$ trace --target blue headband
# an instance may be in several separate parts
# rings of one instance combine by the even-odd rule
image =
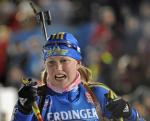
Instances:
[[[60,33],[52,34],[44,46],[43,49],[44,60],[46,60],[48,57],[53,56],[67,56],[73,58],[77,60],[81,60],[82,57],[81,56],[80,47],[78,46],[78,42],[74,36],[72,34],[63,32],[58,32]]]

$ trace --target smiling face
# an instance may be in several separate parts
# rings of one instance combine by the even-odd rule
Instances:
[[[53,57],[48,57],[45,62],[46,69],[48,74],[47,83],[50,83],[57,88],[62,89],[69,85],[70,84],[74,81],[77,75],[77,71],[80,66],[80,62],[72,58],[65,56],[51,56]]]

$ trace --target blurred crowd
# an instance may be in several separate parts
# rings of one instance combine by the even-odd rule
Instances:
[[[37,10],[50,10],[52,17],[52,25],[47,26],[48,35],[55,32],[62,31],[73,33],[79,41],[83,58],[83,64],[90,68],[93,74],[93,81],[98,81],[104,83],[114,90],[118,94],[123,96],[129,100],[142,114],[147,120],[150,120],[150,69],[150,0],[84,0],[32,0],[35,4]],[[32,77],[36,79],[40,79],[40,73],[43,69],[42,46],[45,41],[43,31],[40,25],[36,20],[33,10],[27,0],[0,0],[0,84],[2,88],[12,87],[18,90],[20,87],[22,78]]]

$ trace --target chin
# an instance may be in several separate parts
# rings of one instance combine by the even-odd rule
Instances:
[[[65,81],[66,82],[62,82],[61,85],[63,88],[68,87],[66,86],[70,85],[71,82]]]

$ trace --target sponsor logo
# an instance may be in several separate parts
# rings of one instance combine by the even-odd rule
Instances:
[[[57,112],[53,112],[55,113],[49,112],[47,115],[47,117],[48,121],[58,121],[73,120],[79,120],[94,119],[98,119],[98,114],[97,116],[96,109],[94,108],[90,109],[88,109],[74,110],[63,111]]]
[[[93,100],[89,92],[86,92],[85,95],[86,97],[88,102],[94,104]]]
[[[129,112],[129,108],[127,103],[123,111],[124,112]]]
[[[45,104],[44,102],[43,110],[46,110],[48,108],[46,107],[51,107],[52,101],[50,101],[47,99],[45,99]]]

